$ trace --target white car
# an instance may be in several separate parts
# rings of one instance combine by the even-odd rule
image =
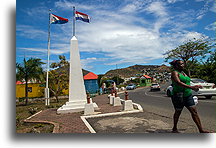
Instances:
[[[156,90],[160,91],[160,85],[157,83],[152,83],[151,88],[150,86],[150,91],[152,91]]]
[[[136,85],[134,84],[130,84],[126,86],[126,88],[127,90],[131,90],[136,89]]]
[[[208,99],[210,99],[213,97],[211,96],[216,96],[216,88],[214,83],[208,83],[205,81],[201,79],[195,78],[191,78],[191,86],[197,85],[201,85],[203,87],[199,89],[200,90],[196,92],[192,90],[192,95],[195,96],[204,96]],[[173,88],[172,86],[168,86],[166,90],[166,92],[167,96],[171,96],[171,91],[172,93]]]

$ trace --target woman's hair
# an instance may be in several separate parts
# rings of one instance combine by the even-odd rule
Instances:
[[[179,63],[181,60],[172,60],[174,61],[170,62],[170,65],[174,67],[172,68],[176,68]]]

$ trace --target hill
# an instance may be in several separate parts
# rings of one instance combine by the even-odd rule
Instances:
[[[112,77],[116,76],[120,76],[122,78],[126,78],[138,76],[145,74],[149,75],[153,75],[153,73],[157,73],[170,72],[170,68],[168,66],[164,65],[132,65],[134,66],[130,66],[126,68],[117,69],[115,70],[111,70],[105,73],[104,77],[112,78]]]

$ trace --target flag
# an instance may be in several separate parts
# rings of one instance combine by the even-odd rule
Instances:
[[[86,14],[76,11],[75,14],[75,19],[78,20],[79,20],[90,23],[90,17]]]
[[[68,22],[68,19],[57,16],[53,14],[50,14],[50,24],[63,24]]]

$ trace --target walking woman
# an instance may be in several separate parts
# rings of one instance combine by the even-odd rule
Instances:
[[[189,77],[183,72],[184,68],[184,62],[180,60],[175,60],[170,63],[174,69],[171,74],[172,85],[173,85],[172,97],[171,97],[173,105],[175,109],[175,112],[173,117],[174,123],[172,131],[174,133],[179,133],[177,126],[178,121],[184,106],[190,111],[192,118],[198,128],[200,133],[208,133],[208,131],[205,131],[202,126],[201,123],[193,98],[192,94],[192,90],[197,91],[203,86],[199,86],[201,85],[190,86],[190,77]]]

